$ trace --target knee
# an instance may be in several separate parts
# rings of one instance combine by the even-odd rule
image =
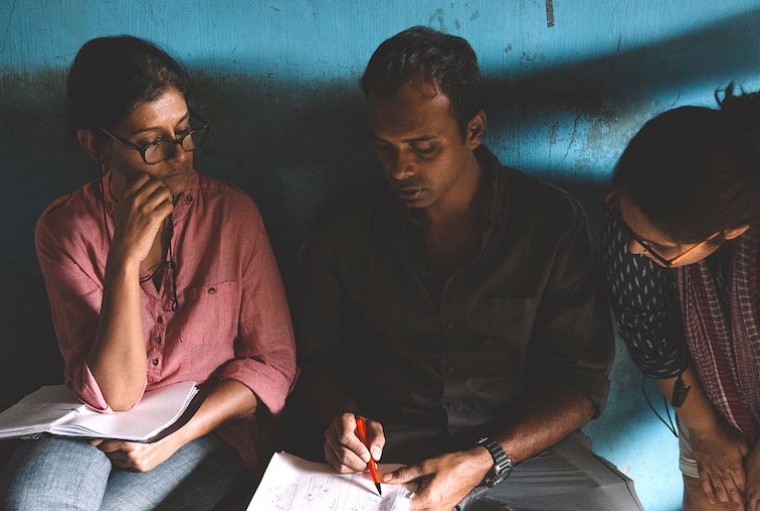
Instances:
[[[98,509],[110,471],[110,461],[102,453],[85,442],[56,439],[46,439],[26,444],[16,451],[0,477],[0,508],[9,510],[44,509]]]

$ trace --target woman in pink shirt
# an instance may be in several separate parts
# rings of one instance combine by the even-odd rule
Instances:
[[[251,199],[238,189],[195,172],[192,152],[203,142],[209,127],[186,103],[187,75],[177,62],[150,42],[127,36],[92,39],[80,49],[67,78],[71,120],[80,145],[100,169],[103,176],[50,205],[39,219],[34,239],[49,297],[59,345],[66,364],[65,382],[87,406],[104,413],[131,409],[146,391],[180,381],[194,381],[209,394],[192,419],[174,433],[152,444],[102,440],[87,441],[52,438],[26,444],[17,451],[0,479],[0,508],[145,509],[213,509],[237,479],[261,472],[267,444],[257,425],[257,415],[280,412],[297,375],[292,327],[279,272],[259,212]]]

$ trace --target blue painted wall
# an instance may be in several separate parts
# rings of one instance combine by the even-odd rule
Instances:
[[[290,284],[295,255],[321,203],[332,193],[348,193],[362,183],[380,178],[363,129],[363,100],[356,83],[372,51],[382,40],[408,26],[422,24],[468,38],[478,54],[488,89],[488,144],[505,162],[565,185],[585,203],[592,221],[612,167],[627,140],[646,119],[666,109],[688,103],[711,105],[714,91],[733,80],[748,89],[760,88],[760,2],[756,0],[686,0],[678,2],[639,0],[366,1],[362,0],[237,0],[165,2],[145,0],[1,0],[0,17],[0,263],[33,261],[32,231],[37,216],[50,201],[96,176],[97,170],[79,151],[65,121],[64,79],[67,68],[81,44],[92,37],[126,33],[148,38],[168,48],[193,71],[196,87],[190,103],[212,124],[212,136],[196,160],[201,171],[233,181],[252,195],[261,208],[286,280]],[[587,428],[599,451],[636,480],[640,497],[648,510],[677,510],[680,500],[680,478],[676,468],[676,441],[646,408],[640,393],[641,378],[619,345],[607,414]]]

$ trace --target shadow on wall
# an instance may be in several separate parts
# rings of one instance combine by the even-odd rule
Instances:
[[[615,50],[606,55],[568,65],[557,65],[533,73],[509,77],[511,70],[505,68],[502,75],[486,81],[491,136],[487,138],[494,151],[526,170],[573,179],[591,174],[591,178],[606,178],[628,139],[650,118],[672,107],[695,101],[714,107],[713,93],[735,79],[740,87],[747,78],[757,83],[760,77],[760,9],[713,24],[692,32],[628,51]]]
[[[658,98],[669,91],[702,89],[705,95],[731,80],[752,74],[760,63],[760,9],[675,38],[633,50],[517,76],[487,76],[484,84],[489,125],[486,142],[505,162],[545,176],[570,190],[586,206],[592,225],[596,225],[605,180],[624,144],[645,120],[667,108]],[[203,73],[201,62],[189,63],[196,82],[191,104],[213,125],[207,145],[197,152],[197,167],[203,172],[237,184],[255,199],[263,214],[287,286],[291,288],[297,250],[304,243],[318,209],[330,196],[351,193],[363,184],[382,179],[366,136],[363,98],[354,75],[325,83],[279,82],[263,70],[254,78],[217,62],[215,75]],[[0,221],[3,226],[0,261],[25,265],[34,261],[33,232],[36,219],[49,202],[99,175],[97,167],[82,154],[66,121],[65,70],[45,69],[29,72],[6,69],[0,71],[0,155],[4,164],[0,168]],[[0,334],[0,352],[11,344],[14,332]],[[16,290],[5,286],[3,293],[12,297]]]
[[[706,95],[732,79],[745,77],[760,67],[760,10],[675,38],[638,49],[519,76],[487,76],[485,82],[489,128],[486,142],[505,162],[556,180],[577,190],[606,178],[624,144],[646,119],[673,105],[660,104],[663,90],[703,90]],[[364,100],[357,84],[358,76],[340,78],[328,83],[281,83],[261,70],[259,77],[224,71],[224,64],[217,63],[218,74],[208,75],[188,62],[195,75],[195,93],[190,102],[213,126],[206,146],[197,153],[197,167],[204,172],[234,182],[254,197],[261,209],[287,280],[290,274],[296,249],[304,241],[316,211],[330,194],[348,193],[362,184],[381,179],[365,133]],[[97,169],[79,150],[65,121],[65,70],[46,69],[25,73],[8,70],[0,72],[1,107],[0,150],[4,163],[0,172],[5,185],[0,192],[0,219],[4,226],[4,242],[0,248],[0,261],[28,261],[33,259],[32,233],[35,220],[47,203],[97,176]]]

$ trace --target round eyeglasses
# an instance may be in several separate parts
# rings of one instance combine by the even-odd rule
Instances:
[[[622,217],[614,191],[606,196],[604,202],[608,213],[610,213],[616,222],[627,232],[631,239],[641,246],[644,250],[665,267],[669,268],[681,261],[689,254],[716,238],[722,233],[716,232],[704,240],[695,244],[684,251],[671,258],[666,258],[659,254],[653,247],[652,242],[644,239],[636,234],[626,223]]]
[[[159,163],[168,159],[178,145],[186,152],[191,152],[201,145],[205,139],[209,129],[209,125],[198,115],[190,110],[191,118],[197,125],[186,132],[176,139],[161,139],[156,142],[144,146],[140,146],[101,127],[97,129],[116,141],[130,148],[139,152],[142,158],[145,163],[151,165]]]

